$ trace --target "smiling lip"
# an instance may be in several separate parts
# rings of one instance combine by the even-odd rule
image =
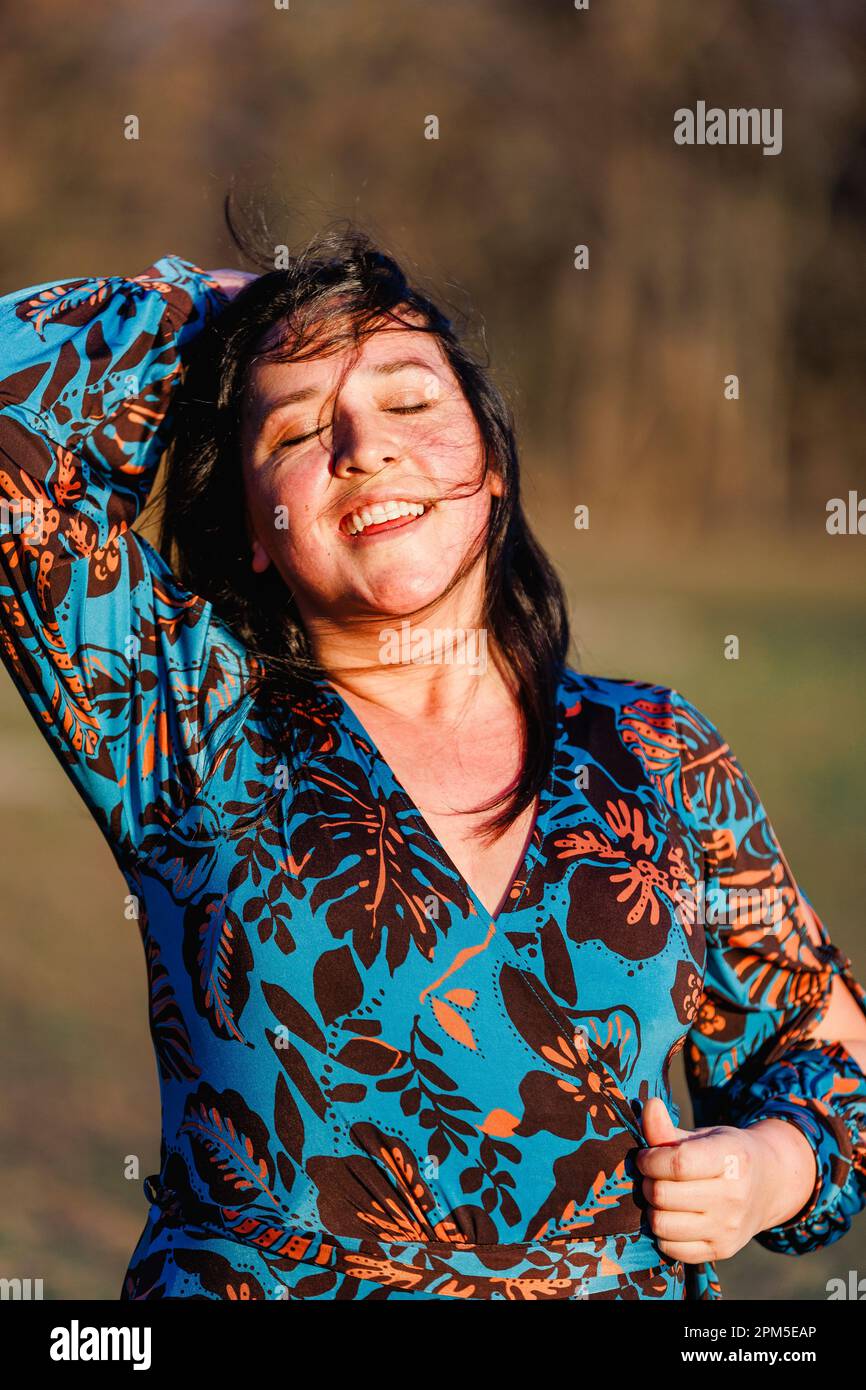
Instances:
[[[342,517],[338,526],[339,531],[350,540],[357,541],[401,529],[423,519],[431,511],[432,503],[426,500],[410,498],[396,498],[392,496],[380,498],[366,497]],[[381,514],[388,508],[397,507],[406,508],[424,508],[421,512],[406,510],[390,516]],[[374,518],[374,511],[380,514]]]
[[[432,508],[428,507],[422,514],[414,516],[410,515],[401,516],[378,523],[367,525],[364,530],[356,534],[351,534],[344,530],[342,523],[339,529],[342,535],[353,544],[366,543],[371,543],[377,540],[384,540],[392,533],[410,526],[417,526],[423,524],[431,513]]]

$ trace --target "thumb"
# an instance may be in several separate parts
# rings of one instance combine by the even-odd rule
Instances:
[[[649,1146],[654,1146],[677,1142],[689,1137],[692,1132],[674,1125],[663,1099],[659,1097],[651,1097],[644,1106],[641,1116],[643,1132]]]

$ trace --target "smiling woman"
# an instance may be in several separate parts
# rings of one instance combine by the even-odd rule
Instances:
[[[172,254],[139,275],[42,284],[0,300],[0,481],[15,518],[3,522],[0,577],[3,656],[22,697],[104,833],[140,910],[163,1119],[161,1170],[144,1181],[150,1210],[122,1286],[122,1299],[718,1299],[714,1265],[753,1238],[779,1253],[801,1253],[840,1239],[866,1201],[866,994],[793,875],[754,787],[719,729],[682,694],[663,685],[583,674],[567,664],[568,627],[560,585],[521,510],[517,451],[506,403],[445,318],[359,230],[316,237],[284,271],[208,273]],[[381,660],[382,629],[418,616],[449,632],[483,631],[493,659],[480,673],[461,661]],[[160,552],[132,529],[169,446]],[[670,1065],[681,1050],[699,1129],[679,1129],[670,1091]],[[698,900],[727,908],[709,919],[689,909]]]
[[[496,858],[525,831],[551,759],[557,681],[569,637],[561,584],[526,522],[519,494],[516,445],[509,410],[489,377],[438,307],[408,284],[403,271],[359,230],[350,226],[321,233],[281,272],[269,271],[239,286],[236,272],[224,273],[234,301],[202,334],[187,365],[168,457],[160,549],[189,591],[209,597],[260,665],[260,700],[276,742],[292,749],[296,728],[291,705],[328,671],[387,743],[394,718],[415,723],[423,718],[437,738],[462,706],[463,739],[489,757],[456,792],[493,813],[484,828],[477,814],[460,823]],[[401,669],[398,701],[381,698],[395,683],[379,657],[381,625],[394,616],[429,619],[435,612],[437,627],[485,628],[495,655],[483,683],[461,668]],[[501,767],[492,769],[491,719]],[[243,242],[248,255],[266,265],[266,254]]]

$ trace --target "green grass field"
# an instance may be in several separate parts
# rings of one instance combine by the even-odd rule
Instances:
[[[146,977],[137,924],[124,916],[126,886],[106,845],[3,673],[0,677],[0,832],[3,841],[4,967],[0,989],[2,1185],[0,1228],[3,1272],[44,1279],[45,1297],[114,1299],[147,1212],[140,1179],[158,1169],[160,1126],[157,1080],[147,1023]],[[570,511],[539,486],[533,500],[546,522],[537,528],[565,577],[584,671],[669,683],[684,692],[718,724],[755,783],[797,877],[860,977],[866,979],[861,873],[866,857],[863,809],[866,739],[862,715],[866,678],[866,538],[816,535],[780,543],[774,533],[744,538],[709,537],[686,552],[659,528],[640,534],[568,531]],[[844,1240],[815,1255],[791,1260],[752,1246],[719,1267],[726,1298],[824,1299],[827,1278],[866,1267],[866,1214]],[[740,660],[724,660],[723,641],[731,633],[740,637]],[[678,1098],[685,1098],[683,1078],[677,1075]]]

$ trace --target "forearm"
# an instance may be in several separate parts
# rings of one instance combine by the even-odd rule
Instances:
[[[764,1195],[764,1218],[757,1229],[763,1231],[790,1221],[799,1213],[814,1194],[819,1175],[814,1148],[800,1128],[793,1121],[768,1117],[749,1125],[750,1133],[757,1133],[767,1144],[761,1184]],[[838,1040],[866,1074],[866,1040],[845,1038]]]
[[[0,298],[0,375],[3,379],[4,456],[12,462],[4,485],[26,497],[34,492],[47,509],[80,513],[86,536],[78,537],[79,547],[105,544],[112,527],[101,525],[94,543],[92,521],[111,507],[111,524],[131,524],[147,496],[166,442],[166,416],[179,376],[181,347],[197,334],[226,299],[219,287],[191,263],[169,254],[137,277],[89,277],[34,286]]]
[[[785,1145],[769,1168],[782,1189],[777,1195],[780,1208],[794,1204],[807,1180],[799,1165],[804,1153],[796,1131],[800,1131],[812,1148],[817,1166],[814,1185],[805,1205],[780,1221],[756,1231],[755,1239],[766,1248],[785,1254],[805,1253],[839,1239],[850,1227],[852,1220],[866,1204],[866,1074],[843,1042],[812,1039],[786,1048],[757,1078],[731,1082],[725,1107],[729,1122],[741,1128],[758,1128],[758,1138]],[[785,1161],[798,1163],[798,1173],[793,1190],[781,1168]],[[793,1129],[795,1137],[786,1142],[779,1128],[769,1129],[769,1120]],[[776,1203],[776,1197],[766,1196],[767,1205]]]
[[[841,1038],[842,1044],[866,1074],[866,1039],[860,1038]]]

